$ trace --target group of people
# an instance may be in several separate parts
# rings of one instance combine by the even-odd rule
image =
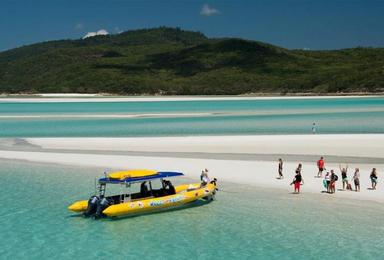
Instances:
[[[325,175],[323,180],[323,184],[326,189],[328,193],[335,193],[336,189],[336,183],[338,180],[338,176],[332,168],[329,172],[327,171]],[[300,193],[300,187],[304,184],[304,180],[301,174],[302,168],[301,162],[297,167],[295,171],[295,176],[293,180],[289,185],[294,185],[294,193]],[[339,166],[343,188],[343,190],[352,190],[352,186],[348,179],[348,164],[343,168],[340,164]],[[353,181],[355,187],[355,191],[358,192],[360,191],[360,172],[359,168],[355,168],[353,176],[351,180]],[[370,177],[372,187],[369,189],[375,190],[378,182],[378,176],[376,168],[373,168],[371,172]],[[325,166],[325,162],[322,156],[317,162],[318,172],[316,177],[321,178],[323,177],[323,171],[326,170]],[[283,170],[283,161],[280,157],[278,160],[278,172],[279,176],[278,179],[284,179]]]
[[[338,177],[332,168],[330,172],[326,172],[323,182],[324,187],[326,188],[328,193],[335,193],[335,185],[338,180]],[[352,190],[352,186],[348,178],[348,164],[344,168],[339,163],[339,169],[341,174],[341,178],[343,190]],[[355,187],[355,191],[358,192],[360,191],[360,172],[359,168],[355,168],[355,170],[351,180],[352,180]],[[375,190],[376,188],[378,177],[376,168],[373,168],[370,175],[371,185],[371,190]],[[325,169],[324,165],[325,165],[323,157],[318,160],[317,165],[319,170],[317,177],[322,178],[322,174]]]
[[[296,169],[295,172],[295,176],[293,180],[290,184],[290,185],[294,185],[294,193],[300,193],[300,188],[303,183],[304,185],[304,180],[302,177],[301,172],[302,168],[302,164],[300,163]],[[284,179],[283,170],[283,161],[280,157],[278,160],[278,172],[279,176],[278,179]]]

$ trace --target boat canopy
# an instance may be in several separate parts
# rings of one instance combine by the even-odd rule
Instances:
[[[111,173],[106,177],[104,178],[100,178],[99,181],[100,184],[104,184],[109,183],[113,184],[132,183],[152,180],[154,179],[158,179],[172,177],[183,176],[184,174],[180,172],[159,172],[152,170],[129,170],[127,171],[122,171]]]

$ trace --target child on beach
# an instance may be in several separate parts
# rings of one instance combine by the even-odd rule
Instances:
[[[347,164],[345,168],[340,167],[342,166],[340,164],[339,167],[341,174],[342,178],[343,189],[344,191],[346,185],[348,187],[349,185],[347,175],[348,166]]]
[[[281,158],[279,158],[278,161],[278,171],[279,177],[277,178],[282,179],[284,178],[283,173],[283,162]]]
[[[322,157],[317,161],[318,171],[317,177],[320,178],[322,177],[322,173],[325,168],[324,167],[325,163],[323,157]]]
[[[376,190],[377,181],[378,177],[377,175],[376,168],[373,168],[371,173],[370,176],[372,187],[373,190]]]
[[[290,185],[294,184],[294,193],[295,193],[299,194],[300,192],[300,188],[301,184],[304,184],[304,181],[301,175],[300,171],[296,170],[296,174],[291,184]]]
[[[357,192],[358,190],[360,193],[360,183],[359,179],[360,177],[359,168],[357,168],[356,167],[355,172],[352,179],[353,179],[355,187],[355,191]]]

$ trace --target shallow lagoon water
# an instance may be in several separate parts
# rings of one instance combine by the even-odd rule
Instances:
[[[2,201],[0,211],[0,257],[6,259],[44,259],[48,258],[67,259],[91,259],[96,257],[100,259],[150,259],[290,259],[382,259],[384,245],[384,229],[381,224],[384,214],[384,205],[372,202],[337,199],[327,194],[313,194],[305,193],[305,185],[301,195],[292,195],[288,190],[266,190],[255,186],[220,183],[220,191],[215,201],[204,205],[155,214],[151,214],[130,218],[96,221],[72,215],[66,207],[75,200],[88,198],[94,190],[94,179],[100,176],[104,169],[96,169],[31,163],[16,161],[1,161],[0,180],[2,191]],[[186,178],[178,181],[191,181]]]
[[[295,99],[263,100],[226,100],[192,101],[122,102],[103,102],[89,103],[79,102],[57,103],[22,103],[0,102],[0,137],[75,137],[90,136],[99,137],[164,136],[203,135],[279,134],[306,134],[311,133],[312,123],[316,122],[317,132],[321,134],[350,133],[384,133],[384,97],[368,97],[364,98]],[[134,118],[114,118],[110,115],[120,116],[128,114],[138,116]]]

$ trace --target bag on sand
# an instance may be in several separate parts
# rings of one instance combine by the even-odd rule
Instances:
[[[347,184],[347,190],[352,190],[352,188],[351,184]]]

